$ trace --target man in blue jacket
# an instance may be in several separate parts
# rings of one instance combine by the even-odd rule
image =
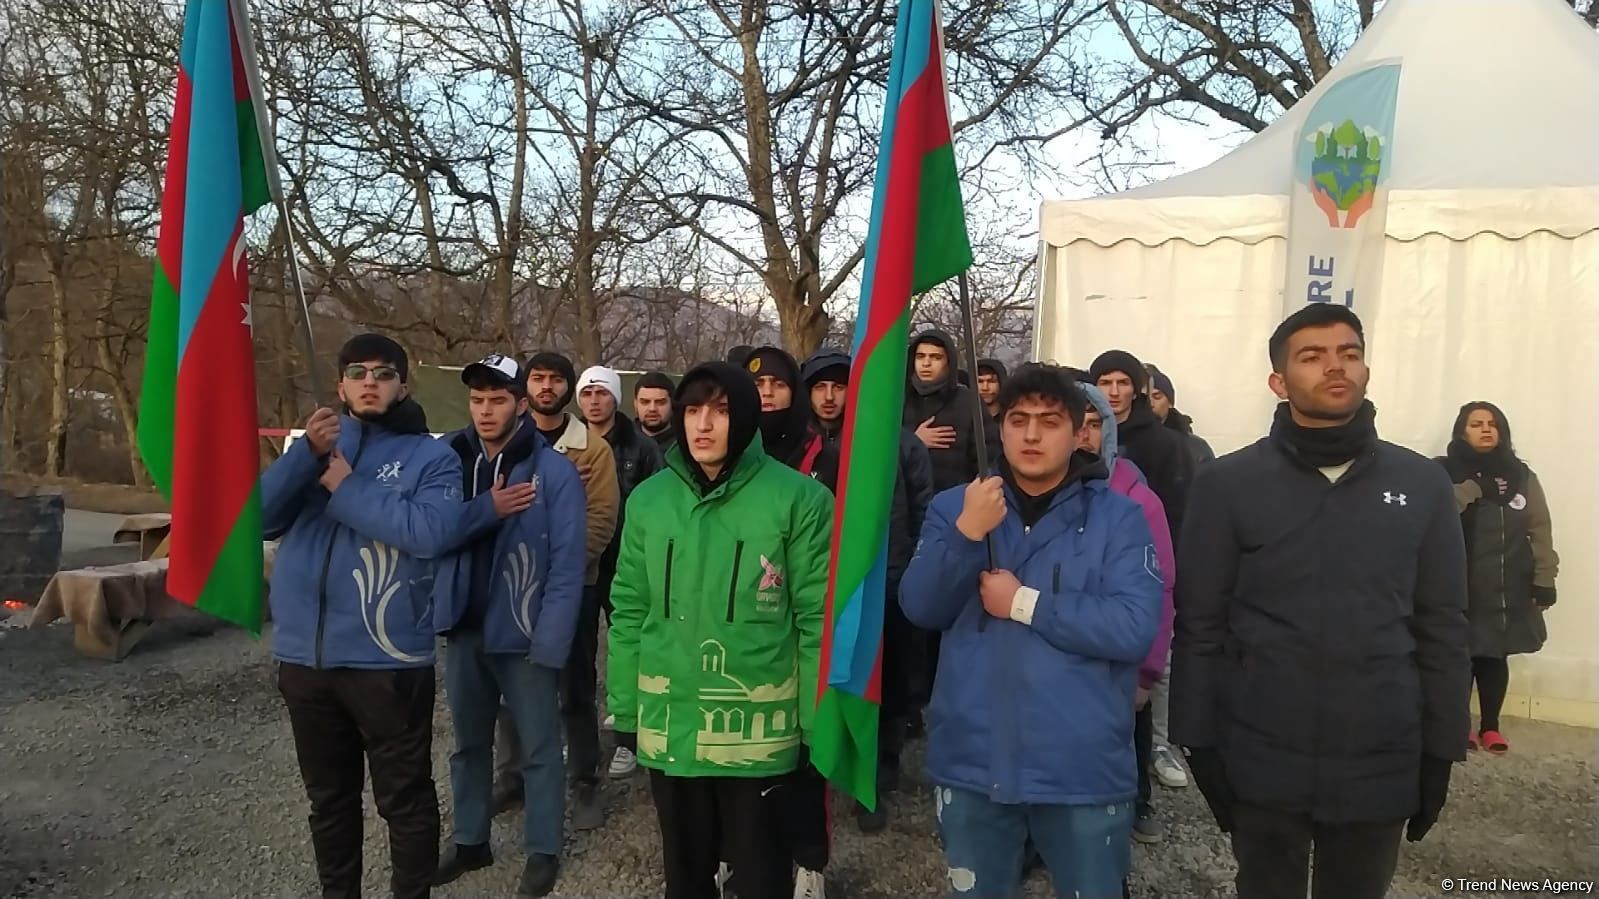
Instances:
[[[1104,464],[1075,450],[1087,402],[1064,369],[1037,363],[1023,366],[1007,381],[999,397],[1003,453],[998,475],[939,493],[928,511],[919,545],[902,581],[900,602],[911,623],[945,633],[929,716],[927,762],[953,890],[964,895],[1004,897],[1019,895],[1025,842],[1031,839],[1047,864],[1058,896],[1119,897],[1131,862],[1129,841],[1137,789],[1133,718],[1138,665],[1152,646],[1161,612],[1162,580],[1150,532],[1138,504],[1109,490]],[[992,540],[994,562],[991,566],[985,540]]]
[[[457,743],[450,762],[455,825],[452,846],[446,850],[433,884],[442,885],[493,863],[490,845],[494,731],[502,697],[517,735],[524,810],[523,847],[527,857],[517,895],[542,897],[553,891],[558,875],[565,809],[559,693],[560,672],[567,661],[581,608],[586,556],[584,543],[586,504],[583,486],[574,465],[543,440],[529,414],[525,380],[515,358],[497,353],[463,369],[472,425],[444,438],[462,464],[465,511],[455,544],[461,549],[436,579],[436,620],[448,641],[445,679]]]
[[[408,359],[404,350],[390,338],[365,333],[346,342],[338,355],[343,416],[323,407],[311,417],[305,432],[261,477],[262,513],[267,538],[282,538],[272,576],[273,651],[311,809],[309,822],[323,897],[361,896],[363,820],[363,750],[377,809],[388,824],[394,897],[427,897],[438,858],[439,814],[430,761],[435,690],[432,585],[436,560],[452,548],[460,517],[461,467],[455,455],[428,434],[423,410],[407,396]]]

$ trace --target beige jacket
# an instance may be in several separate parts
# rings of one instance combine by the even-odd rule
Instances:
[[[597,583],[600,558],[608,546],[616,530],[619,513],[620,494],[613,453],[603,436],[580,418],[568,413],[566,429],[552,447],[570,459],[583,475],[587,504],[587,566],[584,585],[592,586]]]

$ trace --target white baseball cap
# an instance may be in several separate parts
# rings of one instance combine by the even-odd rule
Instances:
[[[491,354],[477,362],[467,365],[462,372],[462,383],[469,383],[479,373],[487,375],[494,381],[503,382],[506,387],[512,388],[514,392],[517,387],[525,388],[519,364],[514,357],[498,354]]]

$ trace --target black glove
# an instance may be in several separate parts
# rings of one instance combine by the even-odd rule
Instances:
[[[1236,799],[1227,778],[1224,763],[1218,751],[1210,747],[1185,747],[1184,752],[1195,781],[1222,832],[1230,833],[1233,826],[1233,810]]]
[[[1489,475],[1479,475],[1474,479],[1482,493],[1484,499],[1493,502],[1507,502],[1510,498],[1510,489],[1508,483]]]
[[[1535,585],[1531,589],[1531,596],[1537,606],[1541,609],[1547,609],[1556,604],[1556,589],[1553,585],[1547,587]]]
[[[625,748],[636,755],[637,749],[637,736],[636,732],[630,732],[616,731],[614,734],[615,743],[618,748]]]
[[[1418,811],[1409,819],[1406,835],[1410,843],[1422,840],[1438,819],[1447,799],[1452,762],[1427,755],[1422,755],[1419,776],[1420,790]]]

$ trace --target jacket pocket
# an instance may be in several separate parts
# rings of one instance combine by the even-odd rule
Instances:
[[[675,548],[675,540],[668,540],[664,567],[663,598],[664,615],[668,620],[671,616],[671,595],[673,560]]]
[[[1060,593],[1060,566],[1058,562],[1053,566],[1052,583],[1052,592],[1057,595]]]
[[[731,576],[727,598],[726,617],[727,622],[731,623],[735,621],[736,602],[739,590],[739,581],[742,558],[745,544],[742,539],[736,542]]]

